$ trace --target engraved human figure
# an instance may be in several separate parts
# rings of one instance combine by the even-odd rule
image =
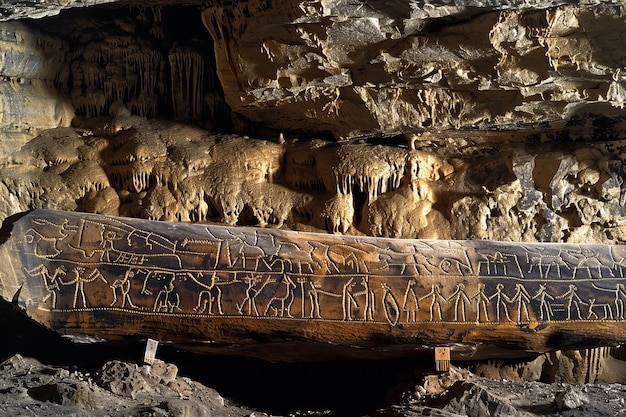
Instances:
[[[500,283],[496,285],[496,291],[493,295],[489,297],[489,302],[495,298],[496,302],[496,318],[498,322],[501,320],[501,308],[504,312],[505,316],[508,321],[512,321],[509,315],[508,307],[506,303],[511,303],[512,300],[503,292],[504,285]]]
[[[484,320],[489,321],[488,312],[488,308],[487,306],[489,302],[489,298],[484,294],[485,288],[485,283],[479,283],[477,293],[470,298],[476,302],[476,306],[477,314],[476,319],[479,323],[481,315],[481,306],[484,317]]]
[[[462,321],[466,321],[466,311],[467,305],[471,304],[471,302],[465,291],[465,285],[462,283],[458,283],[455,291],[448,297],[447,301],[455,300],[454,307],[454,321],[459,321],[459,306],[461,311]]]
[[[381,286],[384,292],[382,299],[383,307],[385,314],[386,318],[391,325],[395,325],[399,322],[400,313],[397,301],[391,289],[387,283],[382,283]]]
[[[338,294],[333,292],[327,291],[322,289],[321,283],[316,281],[310,281],[310,286],[309,297],[311,301],[311,319],[316,317],[321,319],[322,317],[320,313],[320,295],[324,295],[335,298],[342,299],[342,306],[344,310],[344,320],[345,318],[345,303],[346,297],[342,294]],[[344,291],[348,289],[344,285]]]
[[[223,312],[221,298],[222,292],[220,287],[217,283],[218,279],[217,275],[214,271],[211,277],[211,283],[207,286],[205,286],[206,290],[202,290],[198,295],[198,303],[194,310],[200,313],[203,313],[208,310],[209,315],[214,315],[213,309],[215,304],[217,304],[219,314],[221,315],[225,314]]]
[[[83,309],[87,307],[85,291],[84,287],[85,283],[89,283],[93,282],[98,278],[108,285],[108,283],[101,274],[98,269],[95,269],[86,277],[83,276],[86,268],[78,266],[71,271],[74,273],[74,279],[68,282],[64,282],[64,285],[70,285],[75,284],[75,289],[73,303],[73,308],[76,308],[77,306],[79,295],[82,302]]]
[[[539,288],[535,295],[531,298],[534,300],[539,300],[540,304],[540,320],[544,320],[550,321],[554,314],[550,302],[546,300],[554,300],[554,297],[548,293],[547,293],[545,284],[540,284]]]
[[[343,285],[342,294],[343,320],[350,321],[354,319],[352,312],[352,307],[358,307],[358,304],[353,294],[352,295],[352,290],[356,284],[354,281],[354,277],[352,277]]]
[[[304,318],[306,317],[305,308],[306,299],[305,296],[305,284],[309,281],[308,278],[302,277],[298,277],[297,281],[300,285],[301,301],[301,317]]]
[[[125,274],[122,279],[117,279],[109,286],[112,290],[114,299],[110,306],[114,306],[118,300],[117,294],[117,290],[119,287],[122,297],[121,308],[124,308],[127,302],[132,308],[139,309],[132,301],[130,296],[130,292],[132,280],[135,276],[135,274],[130,268]]]
[[[446,303],[449,301],[441,294],[439,285],[432,285],[429,293],[424,296],[419,298],[419,300],[423,300],[431,297],[430,312],[430,320],[433,321],[435,320],[434,315],[435,307],[438,315],[438,320],[442,320],[442,303]]]
[[[361,282],[363,290],[354,293],[353,295],[356,299],[356,297],[364,296],[365,302],[363,313],[363,321],[373,320],[374,308],[374,292],[370,290],[369,283],[369,279],[367,276],[363,276]]]
[[[251,316],[254,310],[254,315],[259,316],[259,312],[258,308],[256,304],[256,298],[261,291],[270,283],[274,283],[277,281],[272,278],[267,278],[260,288],[256,289],[253,287],[261,281],[261,276],[257,275],[253,275],[255,276],[246,277],[242,280],[248,284],[246,291],[246,296],[239,306],[238,305],[238,310],[241,315],[243,315],[243,307],[247,304],[248,308],[248,312],[247,314]]]
[[[577,288],[575,284],[570,284],[568,291],[561,295],[554,298],[559,299],[563,299],[567,301],[565,307],[567,311],[567,320],[571,320],[572,305],[576,310],[579,321],[582,319],[580,304],[586,305],[581,298],[577,295]]]
[[[522,284],[518,283],[515,288],[515,293],[511,298],[511,302],[517,302],[518,312],[518,322],[522,322],[522,311],[525,315],[526,321],[530,321],[530,318],[528,305],[530,302],[530,295]]]
[[[264,314],[266,316],[270,308],[274,309],[275,316],[285,317],[286,316],[292,318],[291,311],[291,307],[295,299],[294,290],[296,286],[292,279],[287,274],[283,274],[283,278],[280,283],[281,284],[274,295],[270,300],[265,309]]]
[[[589,303],[588,302],[589,308],[588,315],[586,319],[589,320],[598,320],[599,318],[599,316],[595,313],[593,309],[595,305],[595,299],[590,298],[588,299]]]
[[[311,303],[311,311],[310,318],[322,318],[320,311],[320,306],[318,290],[321,285],[320,283],[313,281],[309,281],[310,287],[309,296]]]
[[[65,266],[62,265],[56,268],[54,273],[51,276],[48,269],[45,265],[41,264],[39,266],[29,270],[25,268],[24,269],[29,275],[34,276],[41,275],[44,282],[44,286],[49,293],[41,300],[45,302],[52,297],[51,308],[56,308],[57,294],[60,289],[60,285],[63,284],[60,277],[65,276],[67,272]]]
[[[614,301],[616,309],[616,314],[614,315],[615,319],[620,320],[624,320],[624,298],[626,298],[626,293],[624,285],[620,283],[616,284],[616,288],[614,290],[597,286],[595,283],[592,283],[593,287],[598,290],[613,293],[615,296],[615,301]]]
[[[164,285],[157,295],[153,309],[154,312],[159,312],[163,311],[171,313],[175,311],[183,311],[180,307],[180,296],[177,291],[175,291],[175,284],[176,276],[172,276],[168,283]]]
[[[419,304],[419,300],[415,292],[414,287],[417,283],[415,279],[411,279],[408,283],[405,291],[404,298],[402,306],[402,310],[406,312],[406,317],[407,322],[411,321],[415,322],[417,319],[417,313],[420,308]]]

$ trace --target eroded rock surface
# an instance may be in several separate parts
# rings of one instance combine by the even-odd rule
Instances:
[[[481,2],[428,3],[406,2],[292,1],[274,5],[264,1],[253,0],[209,7],[203,13],[203,21],[215,40],[218,71],[228,102],[234,110],[253,120],[268,122],[284,129],[302,129],[314,132],[326,130],[339,137],[438,129],[515,126],[524,123],[551,122],[569,118],[583,107],[593,108],[604,102],[621,113],[626,99],[623,72],[624,25],[623,5],[618,1],[590,4],[499,2],[488,5]],[[253,24],[246,16],[255,16]]]

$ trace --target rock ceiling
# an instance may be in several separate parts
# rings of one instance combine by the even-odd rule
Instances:
[[[127,4],[59,10],[79,4],[48,2],[4,8],[0,36],[0,218],[37,207],[86,211],[162,220],[207,221],[393,237],[617,243],[625,240],[624,135],[626,92],[626,39],[624,5],[618,1],[587,2],[477,1],[289,1],[278,3],[251,1],[132,6]]]

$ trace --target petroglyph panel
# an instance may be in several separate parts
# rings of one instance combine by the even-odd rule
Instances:
[[[76,213],[35,210],[14,225],[10,250],[5,243],[4,255],[12,255],[12,278],[3,277],[4,298],[11,299],[22,284],[21,302],[32,316],[57,327],[62,326],[69,312],[102,315],[110,312],[149,321],[151,317],[180,318],[191,325],[212,327],[238,320],[252,320],[321,323],[349,323],[353,326],[384,325],[412,334],[429,326],[463,326],[471,328],[510,324],[520,328],[548,323],[619,323],[623,320],[626,295],[624,272],[626,249],[620,246],[556,244],[528,244],[487,241],[424,241],[342,236],[214,225],[155,222]]]

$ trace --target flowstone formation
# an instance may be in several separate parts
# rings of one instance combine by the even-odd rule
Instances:
[[[576,118],[561,129],[509,132],[504,140],[501,133],[484,132],[435,134],[397,138],[394,146],[361,140],[344,143],[277,138],[271,141],[233,135],[215,134],[194,126],[134,117],[121,106],[116,117],[85,120],[82,127],[49,129],[6,158],[0,168],[2,178],[0,212],[2,218],[34,208],[48,208],[171,221],[220,222],[231,225],[253,225],[313,231],[400,238],[513,240],[526,242],[621,243],[624,239],[626,217],[622,141],[578,142],[580,138],[603,135],[607,127]]]

